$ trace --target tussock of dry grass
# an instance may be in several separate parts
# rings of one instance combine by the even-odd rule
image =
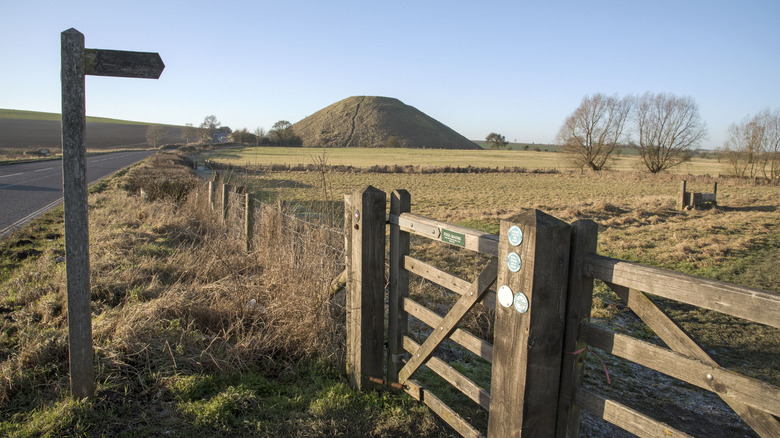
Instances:
[[[242,238],[231,224],[223,225],[216,214],[208,210],[206,186],[192,175],[180,177],[179,185],[161,189],[155,181],[170,171],[161,161],[176,159],[164,156],[132,170],[126,177],[114,183],[115,187],[90,196],[90,204],[102,206],[92,210],[90,221],[93,330],[99,387],[131,387],[142,392],[154,390],[161,376],[172,376],[182,372],[237,371],[278,364],[308,356],[337,359],[340,341],[327,304],[329,280],[340,271],[341,259],[332,249],[301,243],[322,240],[320,228],[295,225],[281,208],[266,208],[255,223],[260,249],[247,255]],[[19,270],[1,304],[13,312],[4,320],[2,345],[14,348],[0,355],[0,408],[23,387],[40,386],[54,392],[67,390],[67,314],[62,243],[55,243],[26,270]],[[139,197],[137,187],[148,187],[156,200],[150,202]],[[199,187],[182,200],[180,189],[189,185]]]

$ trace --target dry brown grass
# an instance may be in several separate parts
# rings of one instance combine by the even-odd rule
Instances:
[[[256,231],[262,244],[257,251],[247,254],[234,224],[224,224],[208,208],[204,184],[191,175],[177,178],[182,186],[153,187],[172,170],[164,167],[173,157],[160,157],[132,170],[128,175],[112,183],[112,187],[90,196],[91,277],[93,309],[93,329],[99,388],[120,386],[145,392],[153,389],[161,377],[196,372],[247,370],[256,366],[271,368],[306,356],[335,359],[341,349],[327,303],[329,281],[339,272],[341,259],[330,248],[302,244],[308,241],[322,241],[322,228],[294,224],[281,208],[266,208],[256,223]],[[0,407],[23,387],[67,388],[67,322],[62,239],[57,239],[41,255],[7,282],[9,288],[0,304],[13,312],[4,322],[2,345],[13,346],[13,352],[0,355]],[[135,188],[145,186],[158,195],[154,201],[142,199]],[[180,188],[190,185],[198,187],[182,200]]]

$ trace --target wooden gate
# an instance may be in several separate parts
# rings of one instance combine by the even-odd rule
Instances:
[[[502,236],[513,236],[505,238],[419,216],[410,212],[410,195],[404,190],[394,191],[391,196],[389,220],[385,216],[385,193],[370,187],[346,197],[345,221],[352,234],[347,239],[348,300],[347,307],[347,371],[357,388],[367,388],[384,383],[400,388],[427,405],[463,436],[483,435],[413,377],[423,364],[489,412],[488,433],[492,436],[519,436],[521,430],[529,436],[552,436],[555,428],[564,327],[562,318],[566,300],[570,231],[569,225],[539,211],[529,211],[501,225]],[[468,282],[409,256],[410,234],[417,235],[491,256],[492,260],[474,282]],[[484,389],[432,354],[446,338],[492,364],[491,390]],[[457,293],[460,297],[445,315],[440,315],[409,298],[409,274],[414,274]],[[457,326],[465,314],[479,302],[495,310],[494,345]],[[388,331],[386,369],[383,362],[385,224],[390,225]],[[409,314],[431,327],[432,332],[421,345],[407,335]],[[494,284],[502,285],[498,294],[488,289]]]
[[[499,235],[492,235],[412,214],[409,192],[397,190],[391,194],[389,217],[386,213],[386,193],[369,186],[345,198],[346,258],[348,281],[347,320],[347,371],[353,384],[360,389],[386,385],[402,389],[428,406],[463,436],[483,435],[414,378],[423,364],[489,412],[487,435],[499,437],[577,437],[581,408],[639,436],[688,436],[683,432],[582,387],[584,353],[588,345],[719,394],[761,437],[780,437],[780,388],[722,369],[656,306],[643,292],[779,328],[780,296],[774,294],[603,257],[596,254],[597,225],[589,219],[568,224],[535,209],[501,222]],[[589,324],[594,279],[603,280],[670,348],[663,348]],[[492,259],[474,282],[466,281],[410,256],[410,238],[412,234],[488,255]],[[432,354],[444,340],[449,340],[492,364],[490,389],[483,388]],[[461,295],[444,316],[409,298],[409,274],[416,275]],[[457,326],[465,314],[479,302],[495,310],[493,345]],[[407,335],[409,314],[433,329],[421,345]],[[386,226],[390,225],[389,282],[385,281]],[[387,347],[385,358],[385,288],[388,284]]]

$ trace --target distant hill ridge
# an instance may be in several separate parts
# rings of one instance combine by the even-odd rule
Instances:
[[[479,146],[440,122],[411,106],[407,105],[395,98],[374,96],[353,96],[330,105],[294,124],[293,129],[303,142],[304,147],[391,147],[461,149],[480,149]]]

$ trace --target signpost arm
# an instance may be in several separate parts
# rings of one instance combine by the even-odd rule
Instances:
[[[73,28],[61,33],[61,53],[63,182],[66,258],[66,272],[68,315],[70,382],[72,395],[77,398],[92,397],[94,379],[90,297],[88,220],[85,141],[86,133],[84,51],[84,35]]]

